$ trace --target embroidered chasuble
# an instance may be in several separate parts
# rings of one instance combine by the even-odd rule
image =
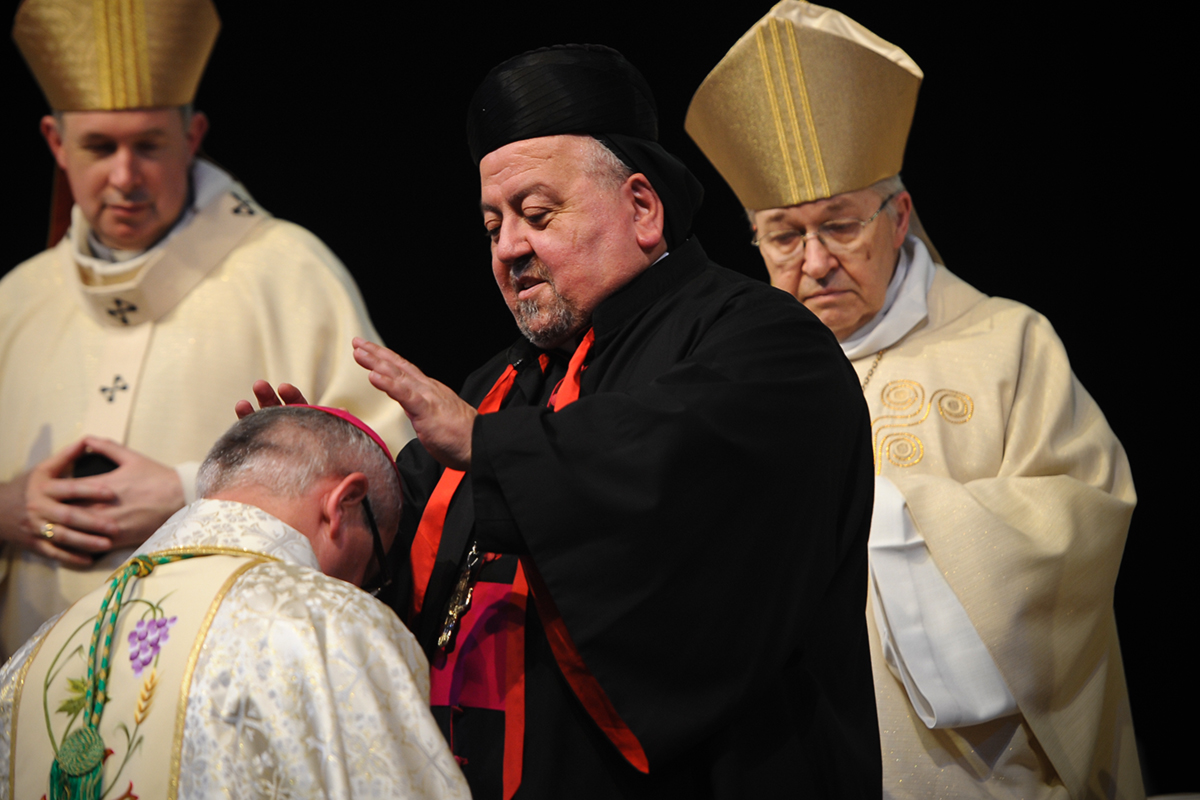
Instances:
[[[351,585],[320,574],[308,540],[264,511],[238,503],[205,500],[181,511],[145,544],[142,553],[196,554],[189,559],[156,567],[150,575],[130,583],[114,635],[107,701],[99,730],[110,753],[104,765],[104,797],[212,798],[356,798],[360,797],[467,798],[467,787],[429,712],[427,665],[412,636],[386,607]],[[0,788],[0,798],[40,797],[46,790],[50,764],[66,733],[79,726],[86,650],[105,585],[43,628],[0,673],[0,772],[11,777]]]
[[[399,407],[365,381],[348,344],[353,335],[378,340],[356,285],[338,259],[308,231],[273,217],[224,172],[201,160],[193,168],[195,206],[163,242],[127,264],[129,270],[112,276],[113,264],[96,267],[87,245],[88,227],[76,208],[71,233],[56,246],[19,266],[0,281],[0,413],[6,422],[0,435],[0,480],[10,480],[86,434],[108,437],[178,470],[189,493],[199,461],[232,420],[232,404],[245,397],[256,378],[295,383],[313,403],[345,408],[375,428],[395,452],[413,435]],[[8,547],[0,561],[0,655],[10,655],[41,623],[96,586],[131,554],[127,550],[100,558],[92,570],[59,569],[55,563],[23,550]]]
[[[1072,374],[1065,350],[1046,318],[1017,302],[985,296],[938,265],[927,298],[927,315],[877,359],[876,349],[854,355],[853,364],[861,380],[876,365],[866,390],[876,471],[894,485],[937,570],[953,592],[1016,703],[1016,712],[973,725],[927,727],[886,655],[880,634],[878,595],[872,591],[867,614],[884,763],[884,797],[1030,798],[1144,797],[1113,610],[1113,591],[1135,498],[1128,460],[1099,408]]]

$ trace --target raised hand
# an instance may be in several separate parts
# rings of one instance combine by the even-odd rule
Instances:
[[[404,408],[420,441],[434,458],[444,466],[469,471],[471,460],[471,439],[473,424],[477,411],[447,386],[425,375],[414,365],[383,346],[356,337],[353,341],[355,361],[370,371],[369,379],[373,386],[387,394]]]

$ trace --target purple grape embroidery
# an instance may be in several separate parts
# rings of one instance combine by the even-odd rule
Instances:
[[[177,621],[177,616],[138,621],[134,630],[129,633],[128,638],[130,649],[130,659],[134,675],[140,678],[143,671],[158,655],[162,645],[166,643],[169,637],[169,629]]]

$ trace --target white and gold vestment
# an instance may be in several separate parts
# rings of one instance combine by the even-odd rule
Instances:
[[[391,610],[356,587],[322,574],[307,538],[257,507],[226,501],[202,500],[178,512],[138,551],[213,553],[161,566],[132,585],[115,632],[109,693],[100,732],[114,753],[105,764],[104,785],[110,800],[124,791],[137,795],[176,798],[468,798],[467,786],[429,710],[428,664],[416,641]],[[89,634],[103,593],[103,586],[43,627],[0,672],[0,798],[38,796],[45,790],[53,752],[46,734],[60,742],[72,724],[70,701],[87,669],[83,652],[72,650],[71,630]],[[139,662],[132,643],[148,620],[173,632]],[[202,585],[207,578],[210,588],[196,595],[181,587]],[[201,626],[198,634],[184,636],[189,624]],[[161,676],[184,675],[182,682]]]
[[[89,254],[87,225],[76,207],[71,234],[55,247],[16,267],[0,284],[0,480],[10,480],[84,435],[104,436],[178,469],[187,494],[191,492],[196,468],[214,441],[234,422],[233,403],[248,396],[254,379],[294,383],[313,403],[345,408],[372,426],[396,453],[413,434],[398,405],[372,387],[353,360],[350,340],[354,335],[378,340],[357,287],[341,262],[311,232],[270,216],[228,174],[201,160],[193,167],[193,203],[168,238],[141,256],[118,265],[103,264]],[[29,551],[9,547],[0,562],[0,658],[11,654],[40,624],[91,589],[129,556],[128,549],[107,555],[88,570],[68,569]]]
[[[878,481],[871,553],[873,582],[868,612],[883,755],[885,797],[1139,798],[1144,796],[1113,612],[1113,592],[1135,497],[1127,457],[1099,408],[1072,373],[1064,347],[1046,319],[1020,303],[984,295],[930,260],[923,245],[909,237],[901,264],[927,303],[913,313],[911,285],[886,313],[911,316],[899,331],[871,330],[844,343],[861,380],[874,368],[864,391],[869,406]],[[956,598],[966,626],[931,633],[929,615],[939,616]],[[929,599],[926,610],[919,604],[938,590],[926,568],[953,593],[949,603]],[[989,696],[983,712],[961,709],[953,700],[956,687],[967,706]],[[971,661],[972,638],[984,647],[981,660]],[[907,520],[909,534],[896,534]]]

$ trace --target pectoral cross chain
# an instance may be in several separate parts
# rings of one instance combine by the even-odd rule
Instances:
[[[453,648],[453,638],[459,622],[469,609],[473,592],[473,585],[483,561],[477,549],[476,543],[472,543],[456,585],[449,602],[443,628],[438,640],[438,647],[445,652],[451,652]]]

